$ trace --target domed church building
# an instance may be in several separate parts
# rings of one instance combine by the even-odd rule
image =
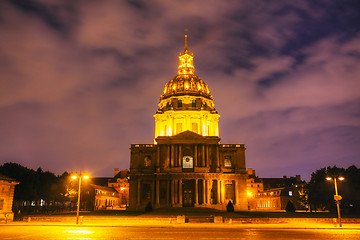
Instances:
[[[193,62],[193,54],[189,53],[187,42],[187,35],[185,35],[185,44],[184,51],[179,56],[178,74],[166,84],[163,92],[160,98],[159,107],[155,115],[155,133],[154,144],[132,144],[130,149],[131,153],[130,160],[130,175],[129,210],[143,210],[150,202],[153,208],[172,207],[205,207],[225,210],[229,200],[233,203],[235,210],[248,210],[246,187],[245,149],[244,144],[220,144],[218,121],[220,116],[214,106],[213,98],[207,85],[202,79],[195,74],[195,68]]]

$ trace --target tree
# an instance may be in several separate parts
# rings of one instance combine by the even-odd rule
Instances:
[[[151,202],[148,202],[147,206],[145,208],[145,212],[152,212],[153,210],[153,206],[152,208]]]
[[[294,204],[289,200],[287,203],[286,207],[285,208],[286,212],[295,212],[296,209],[295,208]]]
[[[360,194],[358,190],[360,187],[360,170],[355,166],[351,166],[347,169],[339,168],[335,166],[331,167],[319,169],[312,173],[310,181],[308,185],[308,201],[311,205],[312,209],[326,209],[334,212],[336,211],[336,207],[333,196],[335,195],[334,185],[334,181],[327,181],[326,178],[328,176],[336,177],[341,176],[345,177],[345,181],[337,181],[338,189],[339,193],[343,198],[341,202],[341,208],[346,209],[350,212],[360,212]]]
[[[68,196],[66,194],[66,184],[69,178],[69,174],[65,172],[62,176],[56,176],[55,174],[48,171],[43,171],[40,167],[35,171],[31,169],[27,168],[16,163],[6,163],[0,166],[0,174],[1,174],[14,179],[20,183],[15,187],[14,200],[21,202],[27,201],[36,202],[43,200],[47,203],[54,202],[64,202],[69,200]]]
[[[14,199],[17,200],[28,201],[35,200],[39,199],[37,190],[39,182],[37,180],[37,175],[35,171],[22,166],[16,163],[6,163],[0,166],[0,173],[6,176],[14,179],[20,182],[15,188]]]
[[[227,212],[234,212],[234,208],[233,203],[229,200],[229,201],[227,205]]]

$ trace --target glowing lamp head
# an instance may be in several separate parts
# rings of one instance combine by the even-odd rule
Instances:
[[[120,191],[121,190],[122,191],[126,189],[125,187],[121,187]]]
[[[249,197],[250,196],[253,194],[250,192],[247,193]]]
[[[72,175],[71,178],[73,179],[77,179],[77,176],[76,175]]]
[[[326,177],[326,180],[331,181],[333,179],[330,177]]]
[[[83,178],[84,179],[88,179],[90,177],[88,175],[84,175]]]
[[[338,177],[338,180],[342,181],[346,178],[343,177]]]

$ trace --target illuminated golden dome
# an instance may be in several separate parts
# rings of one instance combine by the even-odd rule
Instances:
[[[185,35],[185,43],[184,52],[179,55],[178,75],[171,79],[165,86],[163,93],[160,97],[159,108],[154,116],[155,120],[155,143],[158,136],[171,136],[176,135],[185,131],[191,131],[203,136],[219,136],[219,132],[218,123],[220,115],[217,112],[214,105],[213,100],[207,85],[204,81],[194,74],[195,70],[193,63],[193,54],[189,53],[187,45],[187,35]]]
[[[177,75],[167,83],[164,89],[163,93],[160,98],[162,100],[174,96],[188,95],[197,96],[201,96],[209,99],[213,99],[206,83],[196,75],[194,74],[195,68],[193,62],[193,54],[189,54],[187,43],[187,33],[185,36],[185,45],[183,54],[180,53],[179,58],[178,75]]]
[[[197,76],[193,74],[187,74],[185,75],[178,75],[176,76],[165,85],[165,88],[162,95],[161,94],[161,99],[165,99],[173,96],[190,95],[197,96],[201,96],[209,99],[213,99],[208,88],[207,84],[201,79]]]

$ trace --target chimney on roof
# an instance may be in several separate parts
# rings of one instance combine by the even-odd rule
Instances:
[[[254,175],[255,177],[255,170],[251,168],[248,168],[247,170],[247,174],[250,175]]]
[[[119,172],[119,168],[114,168],[114,178]]]

